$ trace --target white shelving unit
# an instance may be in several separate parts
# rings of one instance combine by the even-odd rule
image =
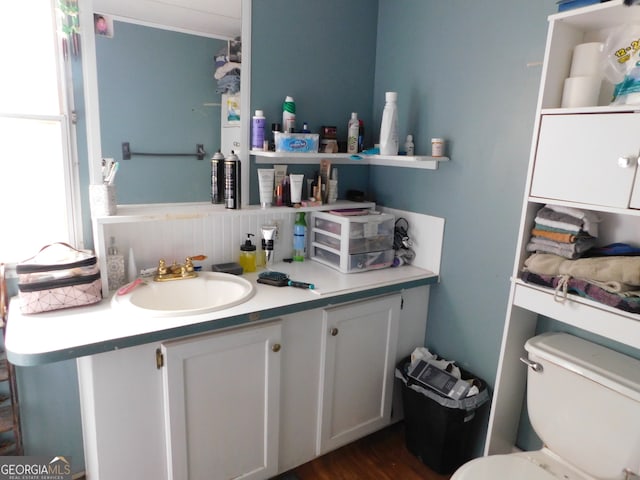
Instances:
[[[640,225],[640,176],[637,172],[640,146],[636,133],[640,118],[640,105],[609,106],[603,103],[592,107],[560,109],[564,79],[569,76],[573,50],[576,45],[587,42],[604,42],[614,27],[640,22],[640,7],[623,5],[622,0],[611,1],[552,15],[550,19],[524,199],[518,241],[489,426],[485,446],[485,454],[511,453],[515,445],[526,385],[526,368],[518,359],[525,355],[524,342],[535,334],[537,321],[540,315],[629,346],[640,348],[640,316],[571,294],[564,302],[557,302],[553,290],[524,282],[519,276],[528,253],[526,249],[537,210],[545,204],[564,205],[597,213],[600,218],[598,245],[605,245],[615,242],[637,244]],[[620,163],[621,157],[629,160]]]
[[[278,152],[251,150],[250,155],[254,156],[257,164],[289,163],[296,164],[317,164],[320,159],[331,159],[332,164],[342,164],[388,166],[432,170],[437,169],[440,162],[450,161],[448,157],[416,156],[405,156],[399,155],[395,156],[373,155],[358,154],[358,159],[353,159],[351,154],[343,153],[298,153]]]

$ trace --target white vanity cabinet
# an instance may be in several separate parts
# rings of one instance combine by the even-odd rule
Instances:
[[[518,278],[528,254],[526,250],[537,211],[545,204],[554,204],[594,212],[600,217],[598,245],[621,242],[637,245],[640,225],[640,176],[638,172],[640,117],[638,105],[608,105],[607,99],[594,106],[575,108],[560,108],[564,79],[569,76],[573,49],[578,44],[597,41],[605,42],[610,32],[624,24],[640,22],[640,7],[623,5],[622,0],[610,1],[551,15],[549,25],[524,203],[497,374],[485,447],[485,454],[511,453],[515,447],[526,387],[526,368],[518,359],[525,356],[524,343],[535,334],[538,317],[543,316],[629,346],[640,348],[640,316],[571,293],[566,300],[560,302],[551,289],[527,283]],[[612,86],[604,84],[605,91]]]
[[[401,393],[393,379],[395,365],[419,346],[426,333],[426,314],[429,297],[429,286],[422,286],[405,290],[400,294],[393,294],[323,309],[317,309],[286,316],[282,319],[281,397],[279,471],[287,471],[331,450],[370,433],[402,418]]]
[[[164,363],[162,371],[163,382],[168,480],[203,480],[212,478],[263,479],[277,474],[277,460],[279,413],[281,328],[279,321],[266,324],[165,342],[161,346]]]
[[[394,403],[400,398],[394,376],[395,364],[422,343],[425,335],[429,285],[422,285],[398,292],[292,313],[258,323],[171,340],[146,344],[79,358],[78,367],[88,477],[97,480],[121,478],[188,479],[264,479],[293,468],[331,450],[386,426],[400,418]]]
[[[390,423],[401,296],[394,295],[372,300],[323,310],[322,326],[320,374],[320,403],[318,411],[318,438],[317,453],[322,454],[382,428]]]
[[[86,477],[95,480],[128,479],[167,479],[162,398],[163,391],[161,370],[156,367],[156,351],[161,345],[152,343],[134,347],[81,357],[77,359],[78,380],[82,418]]]
[[[246,479],[264,479],[277,473],[280,378],[280,361],[281,323],[275,321],[264,324],[196,336],[160,343],[152,343],[77,359],[82,413],[87,477],[98,480],[107,480],[124,478],[183,479],[239,478]]]

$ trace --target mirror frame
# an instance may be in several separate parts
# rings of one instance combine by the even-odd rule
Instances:
[[[89,180],[90,185],[102,183],[101,172],[102,146],[101,141],[99,99],[99,91],[97,71],[97,59],[93,26],[94,0],[80,0],[79,19],[83,33],[82,38],[83,45],[81,51],[83,83],[85,102]],[[247,206],[249,198],[250,147],[249,128],[250,121],[251,36],[252,0],[242,0],[241,13],[242,66],[240,95],[241,99],[241,143],[243,147],[238,156],[245,167],[241,169],[241,206]],[[175,27],[148,23],[143,18],[133,19],[154,27],[186,32]],[[202,32],[190,32],[196,34],[202,34]]]

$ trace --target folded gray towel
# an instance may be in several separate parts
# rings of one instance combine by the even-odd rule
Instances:
[[[576,259],[581,257],[581,255],[595,245],[596,239],[589,237],[577,239],[574,243],[570,243],[556,242],[556,241],[541,237],[532,237],[526,247],[526,250],[530,252],[541,252],[555,254],[568,259]]]

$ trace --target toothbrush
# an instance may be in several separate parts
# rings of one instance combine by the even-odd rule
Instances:
[[[315,289],[314,284],[291,280],[288,280],[288,286],[306,289]]]
[[[137,279],[124,286],[117,290],[117,295],[121,296],[129,293],[144,281],[140,278],[137,278]]]

